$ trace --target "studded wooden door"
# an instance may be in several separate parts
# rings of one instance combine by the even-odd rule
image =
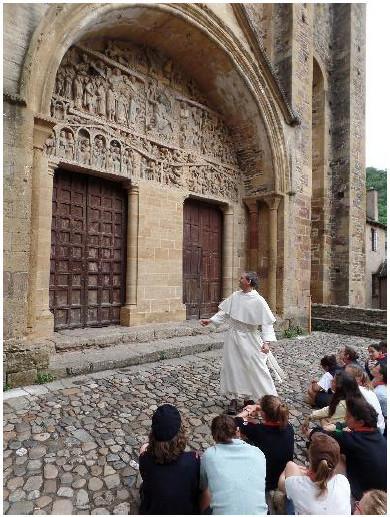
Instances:
[[[221,263],[222,257],[221,253],[222,233],[222,215],[219,208],[196,201],[191,200],[184,203],[183,271],[183,301],[186,305],[186,315],[187,319],[207,318],[217,312],[221,294]]]
[[[70,328],[103,326],[120,323],[120,308],[124,301],[127,204],[127,194],[119,185],[96,177],[57,170],[54,177],[53,195],[50,285],[50,309],[54,314],[55,330]]]

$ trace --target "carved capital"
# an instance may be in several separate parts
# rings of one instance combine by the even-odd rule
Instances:
[[[136,184],[132,181],[128,181],[122,184],[122,185],[124,189],[128,192],[128,195],[133,196],[139,196],[139,187],[138,183]]]
[[[251,214],[253,213],[257,213],[258,211],[258,199],[256,198],[244,198],[243,200],[248,209]]]
[[[52,176],[53,176],[55,171],[59,166],[59,161],[54,159],[49,159],[48,162],[48,174]]]
[[[34,116],[33,144],[34,149],[44,150],[44,144],[51,134],[53,129],[57,122],[57,121],[48,117],[41,115]]]
[[[277,210],[281,199],[283,197],[279,194],[276,194],[274,193],[268,196],[264,196],[262,199],[267,205],[270,210]]]

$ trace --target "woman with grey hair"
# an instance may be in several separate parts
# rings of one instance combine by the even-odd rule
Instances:
[[[271,365],[276,372],[277,377],[283,374],[269,349],[269,342],[276,341],[273,324],[276,320],[264,298],[256,290],[258,279],[257,274],[253,272],[243,272],[240,278],[240,289],[219,304],[219,312],[209,319],[200,320],[201,325],[205,326],[211,323],[217,326],[225,322],[230,326],[225,339],[223,353],[223,362],[220,379],[221,394],[228,395],[231,399],[228,410],[228,414],[237,414],[239,397],[244,399],[244,406],[258,400],[264,395],[277,395],[273,380],[268,369],[267,363]],[[261,334],[258,329],[260,324],[262,328]]]

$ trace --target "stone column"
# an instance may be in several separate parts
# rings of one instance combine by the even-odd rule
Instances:
[[[125,305],[121,309],[120,319],[121,325],[130,326],[131,322],[131,308],[137,305],[137,291],[138,269],[138,241],[139,219],[139,189],[138,185],[130,185],[128,188],[128,213],[127,236],[127,258],[126,281],[126,292]]]
[[[246,199],[244,201],[248,209],[249,213],[249,229],[248,264],[247,269],[251,271],[257,271],[258,267],[258,206],[257,199]]]
[[[277,272],[277,258],[278,254],[277,235],[277,226],[278,208],[281,198],[278,196],[273,196],[264,199],[269,208],[269,275],[268,273],[269,289],[268,302],[273,312],[276,312],[276,294]]]
[[[233,261],[234,239],[234,212],[233,208],[229,206],[226,206],[222,208],[224,216],[223,239],[222,262],[222,297],[225,298],[231,294],[233,290]]]
[[[44,149],[44,145],[47,139],[51,135],[55,122],[44,118],[36,117],[34,121],[33,148],[32,212],[31,241],[30,275],[29,290],[29,311],[28,326],[31,333],[34,337],[47,337],[54,331],[54,318],[49,309],[49,291],[50,269],[51,239],[52,211],[53,176],[58,163],[48,159]]]

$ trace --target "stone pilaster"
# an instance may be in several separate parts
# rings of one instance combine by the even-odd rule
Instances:
[[[54,125],[53,121],[35,116],[33,139],[33,175],[32,198],[32,226],[29,301],[29,310],[28,327],[33,337],[48,336],[54,331],[54,318],[49,309],[49,280],[50,270],[48,266],[50,262],[51,240],[52,208],[53,180],[54,171],[58,164],[53,161],[49,161],[44,149],[44,145],[51,132]]]
[[[139,187],[136,185],[131,185],[128,189],[128,213],[127,236],[127,258],[126,281],[126,293],[125,306],[121,308],[120,320],[122,325],[130,326],[131,314],[131,307],[137,305],[137,292],[138,270],[138,244],[139,222]]]
[[[223,208],[224,225],[223,228],[223,250],[222,261],[223,259],[222,268],[222,297],[225,298],[231,294],[233,290],[234,277],[233,272],[233,262],[234,240],[234,212],[232,207],[227,206]]]
[[[269,208],[269,266],[268,278],[269,284],[268,302],[273,312],[276,312],[277,275],[278,241],[277,237],[278,229],[278,208],[281,198],[276,195],[265,198],[265,201]]]
[[[249,227],[248,250],[248,256],[247,269],[251,271],[257,271],[258,261],[258,216],[259,218],[258,210],[258,206],[257,199],[248,199],[244,200],[249,212]]]

